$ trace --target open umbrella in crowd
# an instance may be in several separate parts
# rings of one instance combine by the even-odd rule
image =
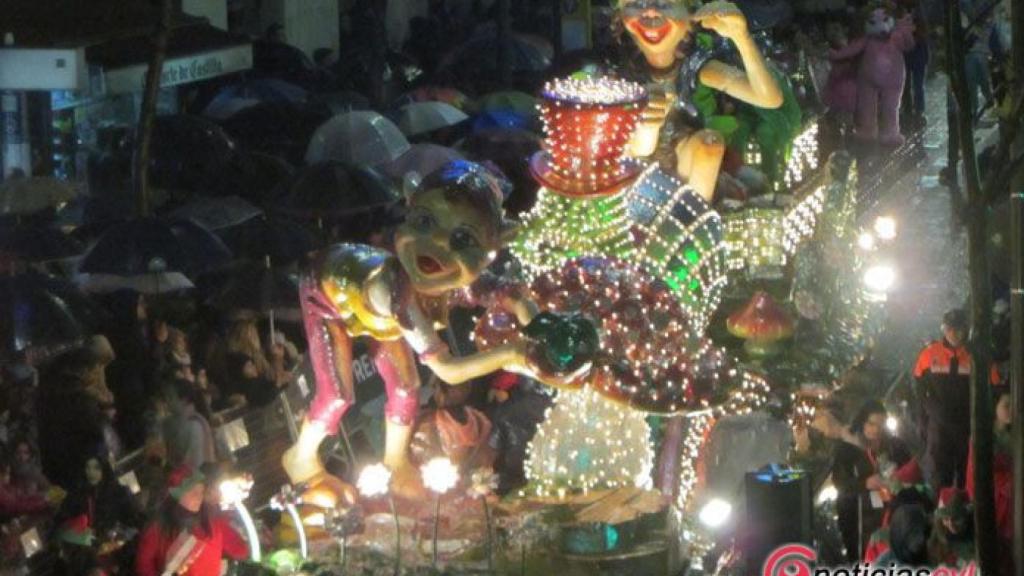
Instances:
[[[76,193],[74,188],[67,183],[53,178],[45,177],[22,178],[12,177],[0,182],[0,215],[25,215],[57,207],[72,200]]]
[[[71,345],[84,336],[82,326],[67,301],[50,290],[47,278],[40,274],[31,273],[0,277],[0,354],[5,360],[17,353],[33,349],[55,348]]]
[[[308,164],[329,161],[343,162],[355,165],[374,166],[395,160],[409,149],[410,145],[405,136],[397,126],[385,117],[375,112],[367,111],[356,111],[335,116],[319,127],[313,135],[309,144],[305,158]]]
[[[431,143],[415,143],[406,152],[393,161],[379,166],[382,172],[397,182],[404,180],[407,174],[414,172],[422,176],[430,173],[451,161],[464,159],[462,154],[451,148]]]
[[[232,255],[220,239],[194,222],[183,220],[172,224],[153,218],[143,218],[128,221],[112,226],[103,233],[82,259],[79,268],[82,287],[91,292],[111,292],[119,290],[132,290],[142,293],[166,293],[193,287],[186,274],[200,272],[225,265]]]
[[[371,211],[397,204],[400,198],[397,189],[388,179],[372,168],[339,162],[321,162],[302,168],[283,188],[281,198],[275,208],[280,213],[300,219],[341,221],[365,214]]]
[[[208,302],[213,308],[225,311],[235,311],[242,310],[254,312],[262,316],[294,321],[300,318],[298,286],[298,276],[295,272],[271,266],[269,262],[259,262],[253,261],[241,264],[225,271],[225,281],[211,297]]]
[[[5,254],[16,260],[35,263],[42,263],[68,259],[81,255],[85,250],[83,243],[54,226],[27,224],[18,224],[7,226],[0,224],[0,254]]]
[[[263,210],[242,198],[235,196],[228,196],[214,198],[200,197],[193,200],[171,212],[170,216],[177,220],[191,220],[208,230],[215,231],[240,225],[263,214]]]
[[[240,104],[233,104],[233,102],[292,104],[300,104],[306,101],[309,96],[308,91],[294,84],[281,80],[269,78],[260,78],[222,88],[209,103],[204,111],[204,115],[212,118],[219,119],[226,118],[246,107]]]
[[[427,102],[439,102],[447,104],[464,112],[470,112],[473,107],[471,100],[467,95],[457,89],[428,85],[420,87],[405,94],[396,101],[394,105],[395,108],[401,108],[407,104]]]
[[[320,107],[283,102],[260,102],[236,112],[220,121],[220,125],[245,151],[272,155],[293,164],[301,164],[307,147],[313,133],[331,117],[326,110]]]
[[[514,91],[498,91],[486,95],[478,100],[478,107],[482,112],[493,111],[510,111],[521,115],[525,117],[538,116],[538,110],[537,109],[538,103],[537,99],[530,95],[522,92]]]
[[[322,244],[315,233],[311,228],[277,215],[263,215],[234,226],[219,229],[215,232],[233,252],[237,258],[246,258],[259,261],[269,258],[276,265],[290,264],[300,261]]]
[[[371,106],[368,98],[356,92],[347,90],[329,92],[317,94],[311,97],[310,102],[333,115],[341,114],[346,112],[370,110]]]
[[[454,106],[441,102],[417,102],[406,105],[398,113],[398,126],[407,137],[412,137],[455,126],[469,119],[468,115]]]

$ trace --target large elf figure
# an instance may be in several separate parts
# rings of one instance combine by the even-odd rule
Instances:
[[[359,337],[370,337],[372,358],[387,387],[385,464],[394,472],[393,491],[402,496],[415,496],[422,490],[418,473],[409,460],[408,450],[418,406],[420,379],[416,369],[416,358],[448,384],[459,384],[500,369],[526,374],[551,385],[561,385],[561,379],[540,369],[532,359],[538,347],[525,339],[467,356],[454,357],[436,331],[446,325],[450,307],[499,300],[512,309],[523,326],[531,322],[534,308],[513,291],[489,286],[475,291],[473,286],[515,229],[503,216],[501,193],[495,181],[477,164],[459,161],[446,165],[406,191],[409,214],[395,232],[391,251],[365,245],[338,244],[322,252],[300,286],[301,304],[317,388],[295,444],[284,454],[283,465],[293,483],[308,483],[313,496],[307,500],[321,506],[333,506],[339,497],[355,500],[351,487],[325,472],[317,451],[325,437],[337,433],[339,420],[354,401],[352,341]]]
[[[711,2],[694,11],[698,0],[618,0],[622,24],[644,57],[649,69],[651,88],[651,98],[630,145],[631,154],[636,157],[650,157],[667,148],[674,152],[676,172],[709,203],[713,200],[715,186],[725,149],[723,136],[712,130],[696,130],[677,120],[679,78],[689,55],[684,50],[696,24],[731,41],[739,54],[743,69],[714,59],[704,63],[697,72],[697,79],[706,87],[720,91],[740,101],[757,107],[773,109],[782,105],[784,96],[752,37],[743,14],[734,4],[722,1]]]

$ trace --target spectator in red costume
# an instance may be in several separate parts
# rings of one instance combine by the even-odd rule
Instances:
[[[209,510],[205,502],[205,479],[202,474],[186,466],[181,466],[172,472],[168,481],[168,495],[161,509],[159,517],[146,527],[140,539],[135,565],[135,575],[140,576],[157,576],[167,573],[174,573],[184,576],[204,576],[220,573],[222,557],[238,560],[245,558],[249,553],[247,544],[226,519]]]
[[[103,576],[107,573],[101,567],[98,561],[95,546],[95,536],[87,517],[83,515],[68,519],[60,525],[56,532],[58,555],[54,573],[59,574],[90,576]]]
[[[1004,566],[1013,561],[1009,553],[1013,532],[1013,497],[1012,424],[1013,411],[1011,394],[1009,389],[1001,386],[995,394],[994,450],[993,459],[993,477],[997,531],[1000,543],[1000,549],[1008,553],[1002,560]],[[972,441],[967,464],[966,490],[973,502],[975,498],[975,485]]]
[[[40,494],[25,495],[13,481],[11,472],[12,468],[10,461],[0,456],[0,523],[15,517],[26,515],[39,514],[49,511],[50,503]]]
[[[935,512],[934,525],[929,545],[931,557],[934,561],[963,569],[968,563],[975,561],[975,540],[973,530],[973,510],[966,492],[951,487],[943,489],[939,497],[938,507]]]

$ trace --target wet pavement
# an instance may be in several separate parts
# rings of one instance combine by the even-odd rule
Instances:
[[[969,294],[965,229],[954,223],[950,190],[939,183],[939,172],[946,165],[948,137],[946,117],[946,80],[943,75],[929,81],[926,112],[928,123],[923,136],[924,156],[916,168],[909,169],[882,188],[878,204],[863,215],[862,224],[869,226],[878,215],[890,215],[897,219],[899,237],[878,256],[892,263],[897,268],[897,282],[889,298],[886,329],[877,342],[873,363],[891,376],[910,371],[918,353],[926,342],[937,337],[943,313],[950,308],[965,305]],[[976,133],[976,141],[991,139],[991,129]]]

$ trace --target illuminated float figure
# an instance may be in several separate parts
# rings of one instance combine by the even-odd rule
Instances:
[[[408,216],[394,233],[393,252],[365,245],[339,244],[322,251],[300,285],[301,306],[317,388],[295,444],[283,456],[283,466],[293,483],[308,483],[307,502],[332,508],[340,498],[354,500],[353,488],[325,472],[317,452],[322,439],[337,432],[339,420],[354,401],[352,340],[359,337],[371,338],[371,354],[387,388],[385,464],[394,472],[392,490],[403,497],[421,494],[420,474],[409,461],[408,450],[418,406],[420,380],[416,368],[416,358],[444,381],[455,385],[500,369],[524,373],[549,384],[560,385],[558,378],[537,371],[528,357],[532,344],[525,339],[468,356],[454,357],[435,330],[446,325],[449,308],[459,304],[488,304],[487,299],[502,301],[525,326],[531,319],[531,307],[511,290],[473,290],[473,286],[515,229],[503,216],[502,197],[495,181],[478,165],[459,161],[447,165],[406,189]]]
[[[726,279],[722,226],[719,215],[691,188],[657,166],[626,157],[625,149],[647,105],[647,91],[636,83],[605,78],[558,79],[547,84],[542,92],[541,112],[546,137],[544,148],[531,159],[531,173],[541,185],[535,207],[523,217],[519,233],[510,245],[529,281],[561,267],[565,262],[584,256],[612,257],[635,265],[652,279],[664,283],[683,307],[695,332],[702,333],[718,302]]]
[[[717,179],[725,149],[724,137],[712,130],[691,130],[678,121],[665,122],[678,115],[673,113],[679,105],[679,75],[689,55],[680,51],[697,24],[731,41],[739,54],[744,69],[716,60],[705,62],[697,72],[697,77],[702,84],[752,106],[773,109],[783,105],[783,94],[748,29],[746,18],[734,4],[721,1],[711,2],[693,11],[699,3],[693,0],[619,0],[618,8],[622,23],[649,65],[651,83],[655,86],[648,106],[630,144],[630,154],[639,158],[656,156],[659,151],[667,149],[674,153],[676,173],[710,204],[713,199]]]
[[[530,446],[527,474],[533,495],[557,495],[620,487],[650,488],[653,450],[646,418],[649,413],[676,414],[723,405],[735,383],[746,382],[752,404],[764,390],[763,381],[742,377],[702,336],[725,282],[721,220],[703,198],[657,165],[625,157],[625,149],[647,103],[647,91],[640,85],[622,80],[577,77],[552,81],[543,89],[541,110],[546,136],[544,149],[531,160],[532,175],[542,184],[535,208],[524,216],[519,234],[510,246],[531,286],[530,298],[542,310],[592,319],[597,332],[598,351],[586,376],[576,382],[577,390],[562,391]],[[476,344],[485,349],[511,341],[520,331],[513,313],[493,308],[477,323]]]

